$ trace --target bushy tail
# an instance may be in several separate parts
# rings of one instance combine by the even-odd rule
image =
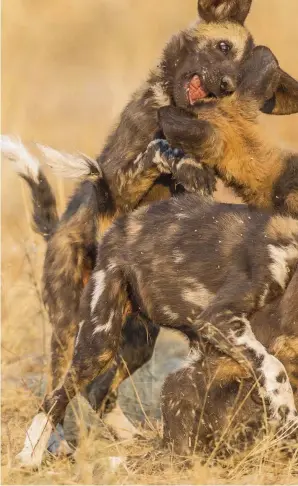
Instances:
[[[29,152],[18,138],[6,136],[1,136],[0,145],[2,155],[6,157],[13,162],[16,171],[26,182],[31,189],[31,193],[33,205],[33,227],[36,232],[42,235],[45,240],[47,241],[55,229],[59,220],[57,211],[56,200],[49,183],[46,178],[41,169],[38,159]]]
[[[37,144],[37,146],[42,153],[47,164],[54,172],[58,176],[66,178],[86,178],[91,175],[95,175],[101,178],[102,174],[99,164],[94,160],[83,154],[71,154],[59,151],[47,146]]]
[[[45,162],[52,169],[56,175],[66,178],[81,178],[81,184],[77,187],[60,220],[66,222],[73,218],[75,214],[83,220],[91,218],[96,226],[99,216],[102,222],[102,228],[110,223],[111,218],[115,213],[114,201],[99,165],[96,161],[83,154],[72,154],[61,152],[47,146],[37,144]],[[30,187],[33,201],[33,210],[34,230],[43,236],[47,242],[59,222],[55,198],[48,182],[40,167],[39,161],[25,147],[19,139],[2,135],[0,145],[2,154],[13,161],[16,170]]]
[[[42,152],[45,162],[54,172],[57,176],[61,176],[65,178],[79,178],[82,180],[80,185],[78,186],[71,199],[62,218],[64,222],[68,220],[80,209],[81,217],[86,218],[85,212],[88,207],[88,217],[96,221],[101,218],[103,229],[106,223],[109,225],[111,220],[115,213],[115,208],[114,201],[107,183],[104,177],[100,166],[97,161],[81,153],[75,154],[71,154],[58,151],[50,147],[38,144],[38,148]]]

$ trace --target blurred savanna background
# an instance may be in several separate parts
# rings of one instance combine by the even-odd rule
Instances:
[[[133,91],[146,78],[148,70],[156,64],[162,48],[172,33],[188,25],[196,16],[196,0],[52,0],[2,0],[2,133],[17,135],[34,150],[32,143],[37,142],[66,151],[79,151],[92,155],[98,154],[111,127]],[[167,471],[153,476],[148,463],[133,472],[124,470],[119,476],[107,477],[101,471],[90,436],[75,465],[63,460],[48,463],[41,471],[30,474],[15,469],[14,456],[21,448],[25,430],[40,401],[34,394],[44,392],[42,374],[46,372],[49,348],[50,327],[41,303],[40,290],[40,278],[45,246],[41,239],[30,230],[30,201],[27,190],[15,174],[8,160],[2,160],[2,464],[2,482],[12,484],[103,484],[107,482],[134,483],[168,483],[189,482],[198,484],[239,483],[259,484],[296,483],[290,464],[275,464],[228,478],[219,466],[209,469],[198,466],[190,473],[179,473],[169,465]],[[298,31],[297,26],[298,0],[255,0],[247,23],[258,43],[268,45],[274,52],[285,70],[298,79]],[[261,116],[263,130],[282,143],[298,147],[297,129],[298,115],[280,118]],[[62,211],[73,186],[49,175]],[[221,188],[218,198],[233,199],[233,195]]]

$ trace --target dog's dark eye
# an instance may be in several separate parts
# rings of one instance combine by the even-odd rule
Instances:
[[[219,42],[218,47],[224,54],[228,54],[231,49],[231,45],[224,41],[220,41],[222,42]]]

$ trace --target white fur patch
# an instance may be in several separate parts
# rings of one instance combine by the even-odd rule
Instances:
[[[265,284],[263,292],[260,294],[259,299],[259,306],[262,307],[265,305],[267,297],[268,297],[269,291],[269,284]]]
[[[106,324],[97,325],[93,332],[93,335],[100,332],[109,332],[112,328],[113,319],[115,314],[113,310],[112,312],[111,310],[109,318]]]
[[[77,337],[76,338],[75,345],[76,347],[79,341],[81,330],[83,325],[85,321],[83,319],[79,324],[78,329]]]
[[[42,412],[35,416],[29,429],[27,430],[25,442],[23,450],[15,458],[20,462],[22,466],[27,467],[35,467],[40,466],[45,451],[50,437],[52,432],[52,426],[47,416],[44,412]]]
[[[90,306],[91,308],[91,313],[93,314],[95,310],[97,304],[100,297],[104,291],[105,287],[105,272],[102,270],[98,270],[93,276],[94,284],[94,288],[93,292]]]
[[[166,317],[168,317],[171,321],[175,321],[179,318],[179,314],[175,312],[173,312],[171,308],[168,306],[164,306],[162,309],[162,311]]]
[[[2,154],[14,163],[14,167],[17,173],[23,176],[27,177],[31,179],[37,184],[39,183],[38,177],[40,164],[36,157],[30,154],[23,144],[19,138],[14,137],[10,137],[6,135],[2,135],[0,141],[0,145]]]
[[[97,172],[101,176],[101,172],[100,168],[98,164],[95,160],[88,157],[83,154],[71,154],[59,151],[47,146],[37,144],[38,148],[42,153],[48,166],[54,171],[56,175],[66,178],[78,178],[90,175],[93,171]]]
[[[273,262],[270,265],[270,270],[273,277],[276,282],[280,285],[282,289],[285,289],[288,278],[290,268],[289,267],[289,262],[298,258],[298,249],[297,245],[291,244],[284,246],[277,246],[270,244],[268,246],[269,254]]]
[[[290,409],[289,419],[294,418],[295,406],[293,392],[285,369],[282,363],[272,355],[268,353],[266,349],[256,338],[247,319],[241,318],[242,322],[246,325],[246,331],[240,336],[235,336],[234,332],[230,330],[230,336],[237,347],[238,346],[242,346],[255,352],[259,356],[264,358],[260,369],[265,379],[264,388],[266,394],[270,401],[270,405],[272,412],[274,418],[278,418],[278,410],[280,406],[285,405]],[[280,383],[276,380],[280,372],[285,372],[286,379],[284,383]],[[278,393],[273,393],[278,389]]]
[[[126,462],[126,458],[125,457],[117,456],[109,456],[108,458],[109,468],[111,472],[116,472],[121,465],[122,465],[125,467]]]
[[[200,346],[199,342],[198,342],[194,345],[193,343],[192,347],[189,352],[182,367],[183,368],[189,368],[189,371],[191,375],[192,373],[194,364],[201,361],[203,356]]]
[[[185,213],[177,213],[177,218],[180,219],[189,219],[189,215]]]
[[[116,407],[108,414],[104,416],[103,420],[105,424],[113,428],[117,435],[118,439],[132,439],[134,435],[138,433],[137,429],[133,425],[124,414],[118,403],[117,403]]]
[[[153,163],[157,166],[158,170],[162,173],[170,173],[170,170],[168,164],[166,160],[161,154],[160,150],[157,150],[152,160],[153,160]]]
[[[174,251],[173,249],[173,254],[174,262],[178,264],[182,262],[183,262],[183,261],[185,257],[183,253],[176,249]]]
[[[193,279],[188,279],[188,282],[191,283],[191,287],[185,288],[182,292],[182,297],[185,301],[195,305],[202,309],[204,309],[209,305],[212,300],[214,296],[204,285],[200,283]]]
[[[265,383],[264,387],[269,398],[273,414],[273,418],[279,418],[278,410],[280,406],[285,406],[289,407],[290,413],[288,419],[294,419],[296,409],[294,399],[293,392],[285,369],[281,362],[273,355],[267,354],[262,364],[262,371],[265,377]],[[276,378],[281,372],[285,373],[286,378],[285,382],[281,383],[277,382]],[[276,394],[273,392],[278,389],[278,393]]]
[[[192,166],[197,168],[201,168],[203,167],[201,163],[197,162],[193,159],[185,157],[184,156],[176,166],[176,170],[178,171],[183,165],[187,165]]]
[[[111,260],[110,259],[108,266],[107,265],[107,270],[108,272],[112,272],[117,269],[117,263],[115,261]]]
[[[152,88],[156,105],[159,107],[167,106],[171,104],[171,102],[170,98],[165,92],[164,88],[163,88],[161,83],[156,83]]]

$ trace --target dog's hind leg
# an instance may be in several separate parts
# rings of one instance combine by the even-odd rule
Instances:
[[[105,413],[110,411],[117,399],[117,389],[121,383],[152,358],[156,341],[160,330],[159,326],[149,321],[137,313],[133,313],[128,315],[122,330],[121,345],[117,362],[107,372],[95,379],[92,383],[87,386],[86,393],[89,402],[96,411]]]
[[[81,303],[78,328],[72,361],[69,369],[60,387],[55,389],[51,394],[46,396],[41,408],[40,415],[42,419],[47,418],[53,427],[63,423],[67,405],[77,393],[82,391],[101,373],[108,369],[116,359],[121,337],[121,332],[128,296],[126,290],[126,284],[119,267],[115,267],[108,262],[102,261],[96,268],[84,291]],[[38,428],[34,432],[35,442],[40,445],[38,458],[42,458],[42,449],[46,447],[43,428],[37,423]],[[33,420],[31,429],[35,425]],[[31,465],[29,460],[26,465]]]
[[[230,356],[247,369],[259,383],[261,395],[264,399],[264,403],[268,403],[271,416],[279,424],[284,422],[294,427],[297,434],[298,430],[297,412],[294,401],[293,393],[286,370],[281,362],[267,351],[265,347],[257,340],[251,328],[249,317],[254,310],[259,297],[265,291],[261,281],[251,282],[245,275],[238,279],[233,276],[227,279],[225,284],[220,290],[209,307],[205,309],[199,317],[195,325],[198,334],[226,354]],[[266,289],[267,282],[264,283]]]
[[[84,286],[95,264],[97,241],[96,243],[97,227],[96,198],[92,184],[88,180],[79,188],[81,197],[84,196],[79,208],[75,208],[75,213],[70,205],[55,232],[49,240],[45,258],[43,277],[43,297],[53,329],[51,347],[52,389],[56,388],[61,382],[67,369],[73,353],[74,341],[77,330],[77,320],[80,300]],[[81,194],[83,190],[86,194]]]
[[[49,412],[55,426],[63,421],[66,407],[71,399],[114,363],[118,353],[121,337],[121,333],[128,297],[126,289],[126,282],[122,274],[122,270],[118,263],[105,256],[105,239],[99,249],[100,259],[83,293],[79,316],[79,326],[71,365],[65,377],[63,385],[56,389],[44,402],[44,411]],[[115,237],[119,245],[121,236],[116,231],[108,241],[108,245],[115,244]]]

